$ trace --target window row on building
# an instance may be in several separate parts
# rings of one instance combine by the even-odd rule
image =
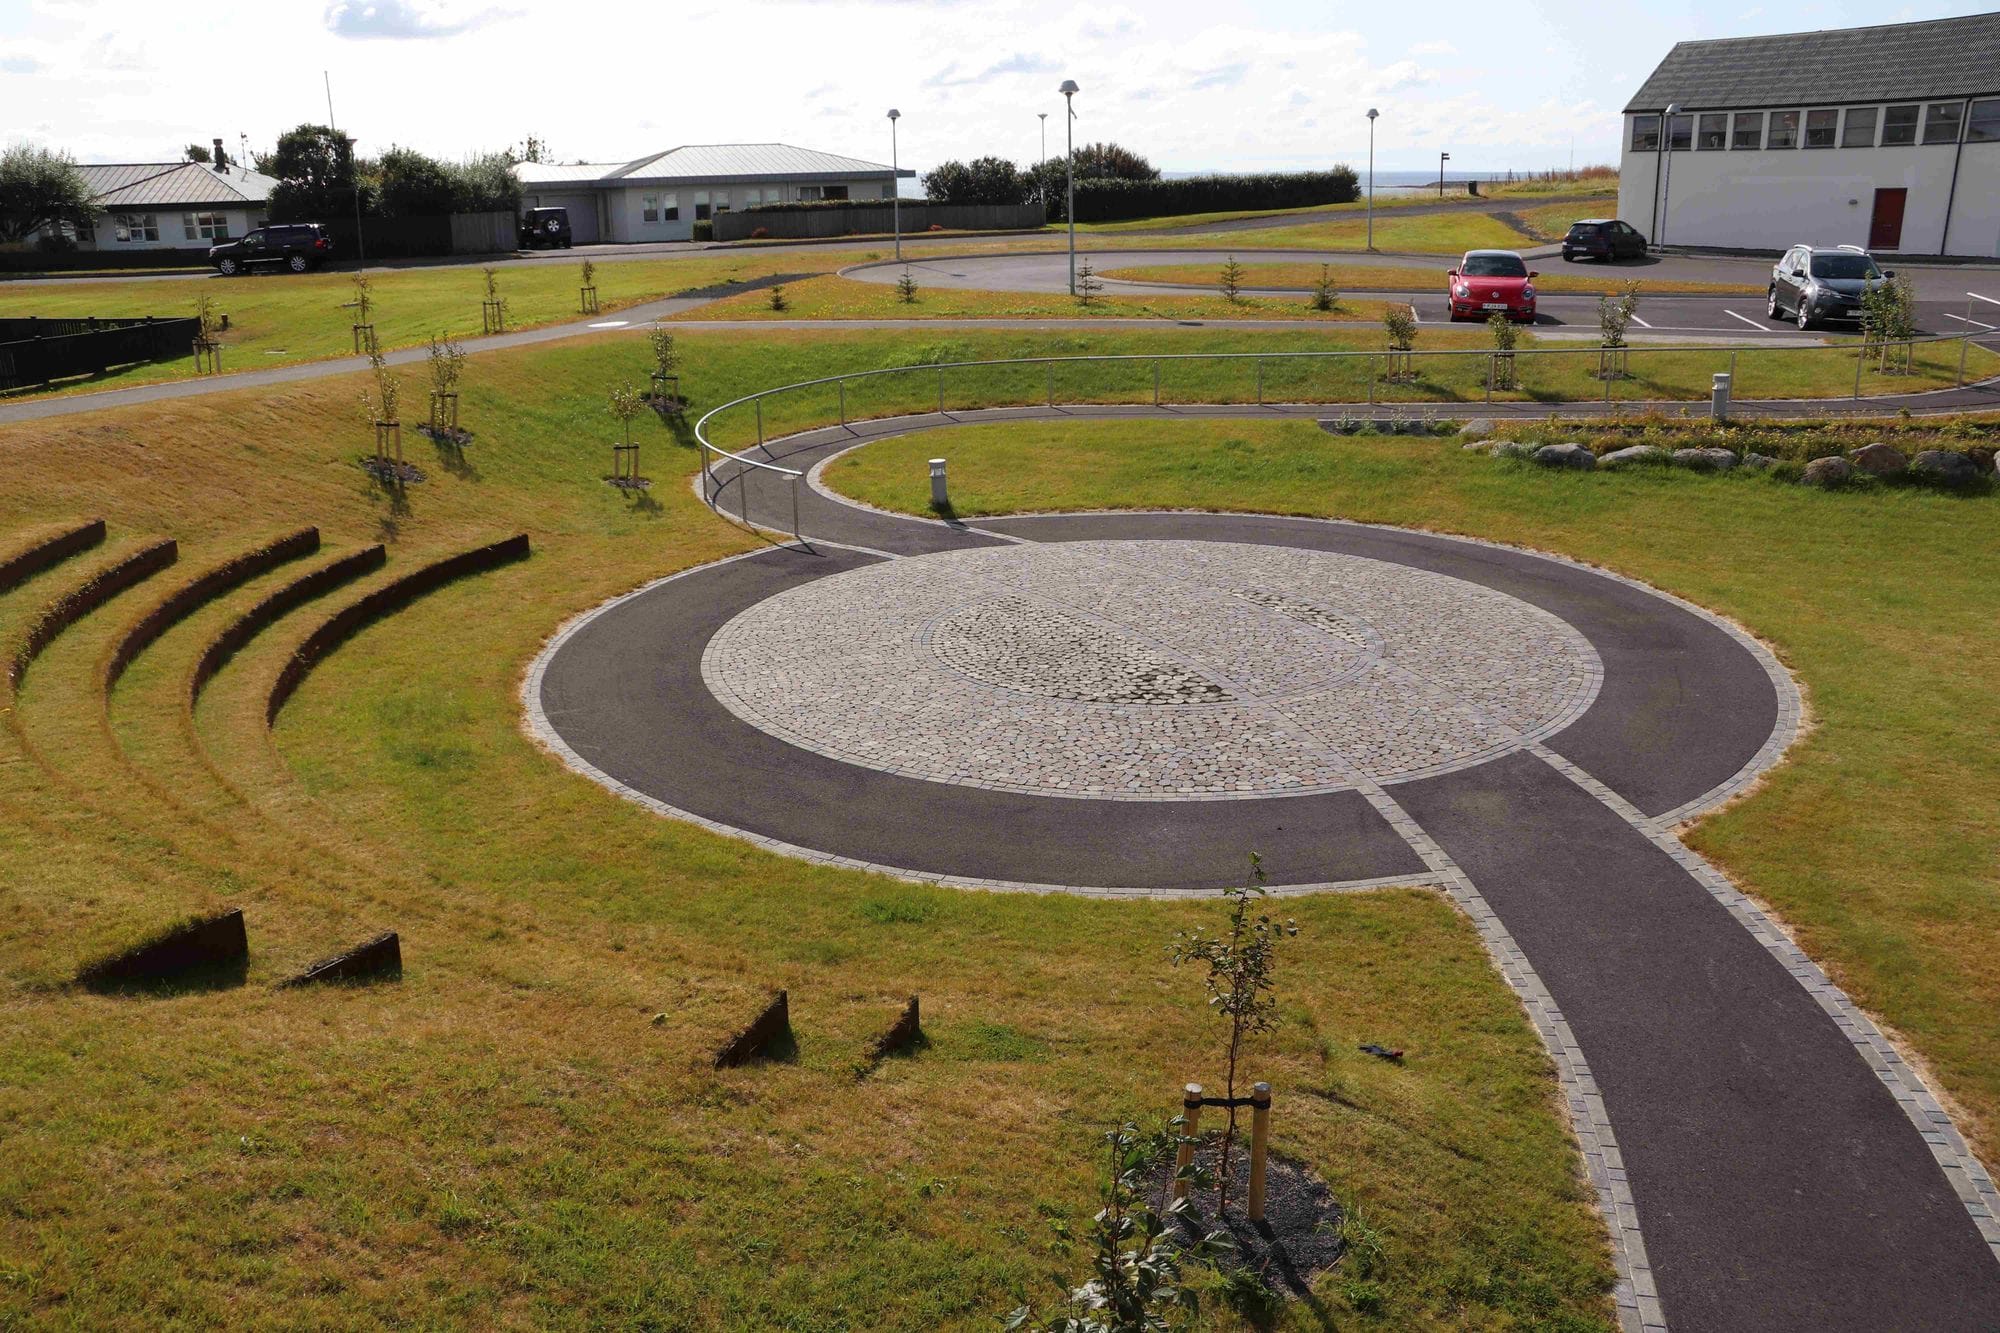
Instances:
[[[694,220],[709,220],[714,214],[730,212],[733,205],[747,208],[786,202],[784,187],[747,187],[737,190],[699,190],[690,192]],[[646,223],[679,221],[681,216],[680,191],[667,191],[641,195],[642,221]],[[848,187],[844,185],[807,185],[797,187],[797,199],[801,201],[844,200],[848,198]]]
[[[1632,116],[1631,147],[1634,152],[1656,152],[1660,149],[1663,121],[1669,151],[1765,150],[1884,147],[1959,143],[2000,142],[2000,98],[1988,98],[1968,102],[1956,101],[1792,110],[1682,113],[1667,117],[1656,113]]]

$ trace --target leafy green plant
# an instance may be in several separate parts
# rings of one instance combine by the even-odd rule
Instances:
[[[1871,350],[1875,353],[1878,370],[1884,373],[1903,373],[1907,371],[1912,349],[1908,341],[1917,335],[1913,289],[1906,275],[1870,284],[1863,290],[1862,303],[1863,355]],[[1889,346],[1901,343],[1905,354],[1903,365],[1892,368],[1889,363]]]
[[[1634,281],[1624,284],[1615,298],[1609,294],[1599,295],[1598,314],[1602,346],[1606,348],[1624,348],[1627,330],[1640,305],[1641,283]]]
[[[1418,326],[1413,308],[1406,304],[1390,303],[1385,307],[1382,319],[1390,350],[1404,352],[1411,350],[1418,333]]]
[[[1515,361],[1514,354],[1520,340],[1520,332],[1517,325],[1503,313],[1495,311],[1488,319],[1487,326],[1495,354],[1492,365],[1493,388],[1514,388]]]
[[[915,303],[919,289],[910,269],[906,266],[902,274],[896,282],[895,286],[902,303],[911,304]]]
[[[1338,309],[1340,295],[1331,278],[1330,264],[1322,264],[1320,276],[1314,286],[1310,304],[1312,309],[1322,312],[1331,312]]]
[[[1243,266],[1231,255],[1223,266],[1220,274],[1219,289],[1230,303],[1240,303],[1242,286]]]
[[[593,260],[585,259],[581,265],[581,285],[586,288],[593,287],[595,283],[596,267]]]
[[[385,424],[399,422],[399,384],[391,373],[379,349],[369,351],[373,394],[363,393],[362,401],[371,421]]]
[[[1104,284],[1096,276],[1096,271],[1091,261],[1086,258],[1076,272],[1076,298],[1080,305],[1087,307],[1092,305],[1102,290]]]
[[[1091,1276],[1080,1285],[1068,1289],[1059,1277],[1052,1280],[1065,1293],[1057,1311],[1039,1315],[1031,1305],[1022,1305],[1004,1318],[1004,1328],[1042,1333],[1160,1333],[1199,1314],[1199,1294],[1188,1284],[1184,1259],[1204,1260],[1229,1248],[1227,1234],[1213,1231],[1185,1251],[1168,1233],[1189,1205],[1180,1198],[1163,1211],[1151,1206],[1151,1176],[1179,1145],[1182,1122],[1178,1117],[1158,1133],[1143,1133],[1129,1121],[1104,1134],[1108,1166],[1101,1207],[1091,1222]],[[1192,1179],[1196,1171],[1191,1165],[1180,1174]]]
[[[1197,963],[1206,967],[1204,979],[1209,1006],[1230,1024],[1226,1058],[1226,1097],[1231,1101],[1219,1157],[1218,1218],[1226,1212],[1230,1179],[1230,1155],[1237,1131],[1236,1089],[1239,1064],[1246,1038],[1273,1029],[1278,1021],[1273,975],[1278,942],[1299,932],[1291,918],[1280,921],[1255,908],[1269,895],[1260,855],[1250,855],[1252,884],[1224,889],[1229,906],[1227,929],[1216,935],[1201,927],[1178,933],[1169,953],[1175,966]]]
[[[432,393],[440,396],[456,392],[466,358],[463,348],[447,335],[433,335],[428,341],[428,361]]]
[[[774,311],[781,312],[788,310],[791,306],[785,294],[783,284],[776,284],[769,289],[768,300],[769,308]]]
[[[607,409],[621,424],[623,431],[623,444],[631,446],[631,423],[644,408],[644,402],[638,391],[628,383],[621,383],[611,390],[608,398]]]

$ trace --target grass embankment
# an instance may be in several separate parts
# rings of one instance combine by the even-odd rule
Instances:
[[[1327,274],[1337,290],[1348,292],[1375,291],[1443,293],[1447,265],[1433,267],[1332,264]],[[1103,269],[1100,275],[1108,279],[1176,285],[1215,285],[1221,266],[1207,262]],[[1244,263],[1242,285],[1253,288],[1309,291],[1321,280],[1321,264],[1301,261],[1280,263]],[[1633,278],[1625,271],[1609,267],[1602,271],[1541,271],[1534,281],[1538,292],[1612,294]],[[1643,294],[1681,293],[1761,294],[1762,285],[1639,278]]]
[[[1793,925],[1805,946],[1857,1000],[1903,1033],[1964,1108],[1975,1147],[1991,1163],[2000,1151],[2000,938],[2000,758],[1991,745],[2000,717],[1989,679],[1964,664],[2000,659],[2000,595],[1985,558],[2000,545],[2000,499],[1901,487],[1831,494],[1751,474],[1709,476],[1665,468],[1575,475],[1465,453],[1451,441],[1391,438],[1330,439],[1308,422],[1027,423],[928,432],[871,445],[829,468],[829,483],[875,505],[923,513],[928,498],[923,459],[950,456],[954,503],[964,516],[1028,509],[1183,506],[1285,512],[1434,528],[1562,552],[1639,577],[1739,620],[1770,641],[1807,686],[1817,728],[1754,797],[1702,823],[1690,840]],[[1927,447],[1913,422],[1902,447]]]
[[[1233,302],[1219,294],[1212,296],[1100,296],[1085,307],[1067,294],[972,290],[937,286],[921,287],[914,300],[906,303],[893,285],[828,275],[783,285],[785,309],[773,309],[770,291],[745,292],[674,316],[675,323],[774,319],[808,321],[907,319],[1020,318],[1253,319],[1292,319],[1325,322],[1380,321],[1385,303],[1378,301],[1346,301],[1333,311],[1319,312],[1302,300],[1245,295]]]
[[[638,423],[653,490],[636,500],[607,487],[605,386],[643,373],[643,343],[631,335],[474,359],[463,414],[477,438],[458,458],[407,436],[429,479],[391,497],[358,470],[357,377],[1,428],[0,546],[58,519],[104,513],[112,542],[0,600],[0,646],[12,646],[33,610],[126,542],[165,533],[182,540],[182,563],[66,632],[34,667],[0,755],[0,1324],[376,1324],[422,1309],[428,1327],[978,1328],[1081,1257],[1056,1254],[1050,1224],[1086,1227],[1101,1127],[1168,1111],[1186,1078],[1215,1079],[1220,1033],[1192,977],[1168,971],[1163,949],[1175,928],[1221,919],[1215,904],[1124,904],[931,890],[789,860],[641,811],[564,770],[522,736],[515,690],[523,666],[566,615],[660,574],[753,544],[690,497],[691,452],[649,416]],[[1317,1294],[1343,1327],[1604,1327],[1609,1273],[1542,1051],[1463,920],[1432,894],[1394,891],[1286,903],[1303,928],[1279,966],[1284,1021],[1251,1060],[1279,1089],[1276,1144],[1314,1165],[1384,1238],[1387,1265],[1371,1279],[1337,1268]],[[308,626],[363,585],[280,623],[216,678],[190,732],[174,702],[199,644],[296,567],[250,583],[160,640],[131,668],[107,713],[91,682],[105,645],[173,585],[302,521],[321,525],[329,556],[386,539],[391,577],[426,557],[525,529],[534,558],[443,590],[359,637],[313,674],[267,740],[260,691]],[[710,334],[687,340],[686,382],[700,405],[788,379],[915,360],[1188,347],[1196,334],[1159,329],[1098,340],[992,333],[912,347],[907,335]],[[190,910],[243,904],[253,947],[248,986],[166,999],[111,999],[49,990],[83,958]],[[279,993],[268,982],[385,926],[401,930],[407,971],[400,985]],[[757,1008],[768,985],[790,988],[797,1059],[715,1074],[706,1053]],[[857,1079],[859,1053],[910,991],[921,992],[930,1047]],[[774,429],[831,417],[832,400],[772,405]],[[1311,336],[1207,335],[1202,345],[1298,347]],[[1370,1039],[1410,1049],[1401,1068],[1356,1053]],[[1299,1307],[1282,1324],[1320,1326]]]
[[[1613,195],[1600,199],[1558,204],[1550,204],[1514,210],[1515,215],[1528,227],[1530,233],[1541,242],[1559,242],[1575,220],[1616,216],[1617,198]]]
[[[221,335],[225,369],[231,372],[355,355],[352,273],[320,272],[302,275],[285,273],[24,287],[0,286],[0,317],[190,316],[200,295],[212,299],[217,315],[228,315],[231,329]],[[787,273],[823,273],[876,256],[866,251],[819,248],[779,255],[737,253],[597,262],[595,278],[602,315],[684,291]],[[434,335],[464,339],[481,334],[484,280],[479,267],[422,267],[369,271],[377,344],[384,350],[421,345]],[[498,264],[508,330],[579,321],[580,262]],[[118,368],[103,375],[67,381],[60,389],[88,389],[190,377],[192,357]]]
[[[1492,202],[1552,196],[1598,196],[1616,201],[1617,168],[1604,167],[1507,182],[1481,182],[1479,198],[1466,195],[1461,187],[1447,193],[1442,202],[1434,191],[1401,190],[1389,193],[1378,191],[1372,207],[1377,214],[1403,208],[1455,205],[1470,213]],[[1078,223],[1078,231],[1101,235],[1224,222],[1286,218],[1331,213],[1367,212],[1369,205],[1365,198],[1345,203],[1312,205],[1281,209],[1217,211],[1208,213],[1164,216],[1114,222]]]
[[[1467,250],[1478,248],[1518,249],[1531,240],[1491,214],[1476,212],[1451,212],[1408,216],[1376,217],[1373,228],[1375,250],[1384,252],[1444,255],[1456,258]],[[1130,238],[1135,244],[1143,238],[1147,248],[1246,249],[1295,249],[1365,251],[1368,243],[1368,226],[1364,218],[1345,218],[1338,221],[1254,229]]]

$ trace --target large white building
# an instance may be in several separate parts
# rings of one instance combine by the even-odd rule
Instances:
[[[522,207],[565,207],[569,213],[574,243],[687,240],[696,221],[710,220],[715,214],[769,203],[890,197],[897,177],[914,177],[911,170],[780,144],[687,145],[625,163],[521,164],[514,168],[523,188]]]
[[[1658,244],[1777,251],[1798,244],[1865,246],[1880,253],[2000,257],[2000,13],[1906,24],[1678,43],[1626,106],[1618,213]]]

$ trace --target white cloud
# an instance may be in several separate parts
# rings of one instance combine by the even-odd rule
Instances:
[[[434,39],[458,35],[507,18],[517,17],[520,11],[486,8],[462,17],[453,17],[449,9],[401,0],[337,0],[325,10],[324,21],[327,29],[340,37],[366,39]]]

